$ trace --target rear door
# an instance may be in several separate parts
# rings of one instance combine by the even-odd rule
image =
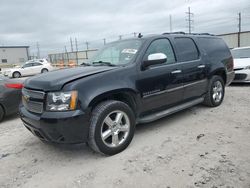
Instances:
[[[28,63],[23,65],[21,71],[20,69],[22,76],[26,76],[31,75],[33,64],[34,63]]]
[[[200,51],[198,50],[197,46],[192,38],[186,37],[176,37],[174,38],[176,51],[177,59],[178,63],[182,65],[183,80],[183,84],[184,90],[183,100],[188,100],[194,98],[200,97],[201,96],[206,92],[207,84],[208,81],[206,75],[206,63],[202,60]]]
[[[154,110],[160,109],[161,108],[170,106],[182,100],[183,91],[182,84],[182,80],[181,65],[176,63],[176,59],[175,56],[174,51],[170,42],[168,38],[161,38],[153,41],[151,43],[148,47],[144,55],[142,62],[147,59],[149,55],[157,53],[163,53],[167,56],[167,60],[164,64],[154,65],[146,68],[146,70],[140,70],[139,74],[139,78],[137,82],[137,87],[141,94],[142,98],[142,107],[144,112]]]
[[[34,64],[33,62],[32,70],[32,74],[37,74],[41,73],[42,67],[43,69],[43,64],[36,62]]]

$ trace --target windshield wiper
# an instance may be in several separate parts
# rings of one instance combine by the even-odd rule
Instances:
[[[112,66],[116,66],[116,65],[109,62],[99,61],[95,61],[97,62],[92,62],[93,65],[102,66],[100,65]]]

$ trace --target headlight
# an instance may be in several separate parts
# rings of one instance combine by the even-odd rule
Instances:
[[[245,69],[250,69],[250,66],[246,66],[248,67],[245,67]]]
[[[47,101],[46,110],[51,111],[62,111],[75,110],[77,106],[78,94],[78,92],[76,91],[72,91],[68,92],[52,92],[47,94]]]

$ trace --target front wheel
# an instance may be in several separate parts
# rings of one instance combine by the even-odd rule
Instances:
[[[14,72],[12,76],[14,78],[20,78],[21,77],[21,73],[19,72]]]
[[[135,117],[133,112],[130,107],[126,104],[122,102],[113,100],[109,100],[101,103],[94,108],[91,119],[90,124],[89,136],[88,143],[91,148],[95,151],[107,155],[113,155],[118,153],[126,149],[132,140],[134,135],[135,127]]]
[[[0,104],[0,123],[3,119],[4,115],[4,110],[2,106]]]
[[[210,80],[208,87],[208,91],[206,95],[204,100],[204,104],[208,106],[213,107],[219,106],[222,102],[224,98],[225,88],[224,82],[222,78],[220,76],[216,75],[214,75]]]

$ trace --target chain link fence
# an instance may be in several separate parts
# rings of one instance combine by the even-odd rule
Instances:
[[[66,67],[72,67],[77,66],[81,64],[92,57],[97,51],[97,49],[91,49],[93,50],[78,51],[72,52],[68,52],[52,54],[48,54],[49,60],[53,66],[61,68]]]

